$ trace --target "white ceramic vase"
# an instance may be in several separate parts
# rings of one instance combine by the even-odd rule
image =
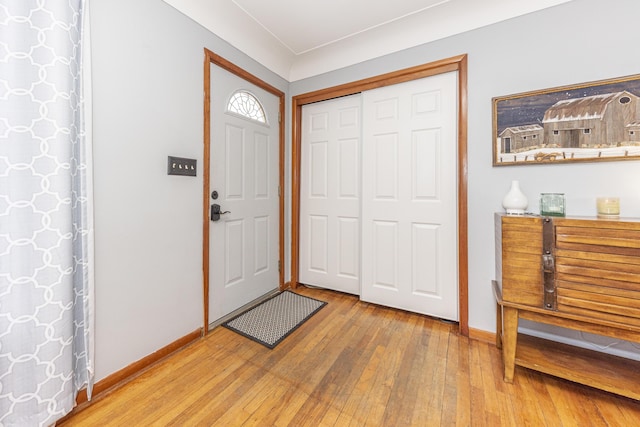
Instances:
[[[511,187],[509,191],[505,196],[502,203],[505,210],[508,215],[524,215],[526,209],[528,205],[528,200],[520,188],[519,181],[515,180],[511,182]]]

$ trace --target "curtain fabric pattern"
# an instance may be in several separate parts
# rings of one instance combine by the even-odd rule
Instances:
[[[92,334],[93,300],[93,225],[90,133],[88,127],[90,116],[84,99],[89,90],[83,75],[86,71],[88,52],[85,44],[88,0],[0,0],[0,426],[50,425],[73,409],[78,389],[86,385],[90,391],[93,380],[93,338]]]

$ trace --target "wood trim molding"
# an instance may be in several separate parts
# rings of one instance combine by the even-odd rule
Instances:
[[[208,332],[209,318],[209,256],[210,238],[209,234],[210,228],[209,214],[210,176],[210,138],[211,132],[210,113],[211,91],[211,84],[210,79],[212,58],[210,56],[211,52],[205,48],[204,63],[204,84],[203,115],[204,119],[203,138],[203,180],[202,231],[203,239],[202,260],[203,282],[203,329],[205,336]]]
[[[458,272],[459,294],[459,321],[460,333],[464,336],[469,336],[468,314],[469,310],[468,297],[468,151],[467,144],[468,134],[467,125],[468,121],[467,74],[467,56],[463,54],[458,63],[458,127]]]
[[[89,402],[86,389],[81,389],[76,398],[76,407],[66,416],[57,422],[60,423],[99,400],[105,397],[110,393],[126,384],[163,359],[197,341],[202,337],[202,328],[192,332],[149,355],[114,373],[95,384],[93,388],[92,398]]]
[[[299,242],[300,182],[301,126],[302,106],[310,103],[327,100],[364,91],[454,71],[458,71],[458,244],[459,322],[460,333],[464,336],[469,336],[468,315],[468,220],[467,190],[468,168],[467,139],[467,55],[463,54],[449,58],[364,79],[295,96],[292,99],[292,187],[291,228],[291,286],[295,289],[299,282]]]
[[[211,132],[210,111],[211,94],[212,90],[210,68],[212,64],[224,69],[229,72],[274,95],[279,98],[279,210],[279,259],[281,263],[279,274],[279,290],[285,290],[284,276],[285,224],[284,220],[285,216],[284,185],[285,181],[284,169],[285,155],[285,94],[275,87],[206,48],[204,48],[204,120],[203,139],[204,143],[203,162],[203,249],[202,253],[203,285],[203,325],[204,334],[208,334],[209,317],[209,263],[210,223],[209,219],[210,169],[210,136]]]
[[[469,328],[469,332],[468,337],[475,340],[489,343],[495,345],[496,343],[496,334],[491,332],[472,328]]]

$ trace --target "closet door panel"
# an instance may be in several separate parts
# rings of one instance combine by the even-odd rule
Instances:
[[[453,320],[458,320],[457,235],[457,108],[456,101],[457,73],[448,73],[369,91],[363,93],[362,204],[361,217],[362,225],[361,298],[366,301]]]
[[[361,103],[360,94],[303,106],[302,119],[300,221],[300,254],[299,279],[301,283],[360,295],[360,197]]]

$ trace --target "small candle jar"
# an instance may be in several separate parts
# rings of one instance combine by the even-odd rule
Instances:
[[[620,203],[618,197],[598,197],[596,201],[597,203],[597,211],[598,217],[605,218],[618,218],[620,214]]]
[[[540,215],[545,216],[554,216],[565,217],[565,200],[564,193],[541,193],[540,198]]]

